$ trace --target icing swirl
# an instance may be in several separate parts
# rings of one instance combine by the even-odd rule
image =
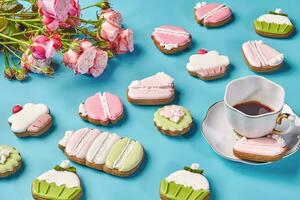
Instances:
[[[183,116],[185,115],[181,107],[176,105],[172,105],[170,106],[166,106],[158,113],[165,118],[169,119],[170,120],[173,122],[178,123]]]

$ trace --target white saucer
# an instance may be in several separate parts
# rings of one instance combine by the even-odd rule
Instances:
[[[224,108],[224,102],[220,101],[212,105],[209,109],[207,113],[205,118],[202,123],[202,133],[204,137],[208,143],[216,153],[225,158],[234,161],[254,165],[260,165],[273,163],[271,162],[261,163],[245,161],[238,158],[234,156],[232,151],[233,147],[237,140],[234,135],[234,132],[225,115]],[[294,130],[290,133],[282,136],[288,146],[288,151],[284,158],[290,156],[298,150],[300,146],[300,119],[298,116],[296,119],[296,126]],[[289,106],[285,103],[283,110],[283,112],[295,115],[295,114]],[[287,124],[283,123],[283,127]]]

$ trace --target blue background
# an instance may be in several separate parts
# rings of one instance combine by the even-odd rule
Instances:
[[[24,163],[24,167],[16,176],[0,180],[0,199],[25,200],[31,199],[31,181],[42,173],[48,170],[66,158],[56,145],[63,136],[66,130],[78,129],[86,126],[96,128],[96,126],[82,121],[77,114],[78,105],[86,98],[98,91],[109,91],[120,96],[126,109],[125,119],[115,126],[109,127],[97,127],[103,130],[113,131],[121,135],[136,139],[144,145],[146,151],[145,162],[137,173],[129,178],[119,178],[85,167],[75,164],[84,188],[84,199],[93,200],[141,199],[146,200],[159,199],[159,186],[160,180],[175,171],[194,162],[199,162],[209,180],[211,187],[212,200],[288,199],[293,200],[299,199],[300,191],[300,156],[299,152],[288,158],[267,166],[250,166],[225,160],[217,155],[204,140],[201,133],[200,126],[208,108],[214,103],[222,99],[226,83],[231,80],[240,77],[253,74],[245,64],[241,54],[241,46],[244,41],[262,39],[267,43],[285,54],[286,60],[284,67],[279,71],[265,76],[282,85],[286,91],[286,100],[296,112],[300,113],[299,77],[300,77],[299,40],[300,35],[296,33],[293,37],[286,39],[274,39],[264,38],[256,34],[253,29],[253,20],[261,15],[277,8],[282,8],[290,17],[296,28],[300,28],[299,0],[250,1],[222,0],[234,11],[234,18],[231,23],[221,28],[207,29],[200,26],[194,21],[193,8],[197,1],[170,0],[154,0],[148,1],[134,0],[120,1],[114,0],[112,5],[123,14],[125,25],[133,29],[135,33],[135,50],[132,54],[120,56],[111,60],[108,67],[102,76],[96,79],[86,76],[74,76],[71,71],[61,64],[61,59],[58,55],[54,61],[59,65],[53,79],[37,75],[32,75],[29,81],[22,83],[0,79],[1,96],[0,113],[0,143],[14,146],[21,152]],[[176,88],[178,92],[176,103],[186,107],[191,110],[195,123],[193,128],[188,136],[173,138],[160,134],[153,125],[153,113],[160,107],[152,106],[135,106],[127,102],[125,94],[127,87],[132,80],[143,78],[163,70],[175,79]],[[36,138],[17,138],[10,130],[7,120],[11,113],[12,106],[16,104],[25,104],[26,102],[44,103],[49,106],[54,117],[54,128],[49,134]],[[232,66],[227,76],[217,81],[207,82],[191,77],[186,71],[185,66],[190,55],[194,54],[200,48],[215,50],[230,57]],[[151,41],[150,36],[154,28],[165,24],[181,26],[188,30],[193,36],[193,43],[190,50],[180,54],[168,56],[158,51]],[[96,8],[83,12],[83,16],[94,17]],[[87,5],[86,1],[81,0],[82,5]]]

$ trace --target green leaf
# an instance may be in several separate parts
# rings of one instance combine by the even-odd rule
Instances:
[[[106,51],[107,53],[109,58],[111,58],[115,56],[114,52],[112,50],[108,50]]]
[[[76,168],[75,167],[71,167],[67,168],[66,169],[61,167],[62,166],[57,165],[52,169],[55,169],[57,171],[66,171],[74,173],[78,173],[76,172]]]
[[[185,169],[184,170],[194,173],[202,174],[203,172],[203,170],[201,169],[190,169],[192,168],[187,166],[183,168]]]

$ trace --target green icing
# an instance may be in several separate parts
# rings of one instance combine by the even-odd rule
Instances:
[[[209,190],[195,190],[190,187],[186,187],[182,185],[174,183],[175,182],[167,182],[166,180],[162,180],[161,182],[160,189],[160,194],[167,198],[169,200],[203,200],[208,197],[210,193]]]
[[[258,31],[268,33],[274,34],[283,35],[290,33],[292,30],[293,32],[293,25],[283,24],[269,23],[262,21],[255,20],[254,23],[255,29]]]
[[[192,122],[192,117],[189,111],[183,107],[181,107],[184,113],[184,116],[180,119],[178,123],[176,123],[160,115],[160,111],[165,108],[164,107],[159,109],[154,113],[154,121],[156,124],[156,125],[160,127],[164,130],[177,131],[181,131],[186,128],[189,127]]]
[[[10,150],[10,153],[7,159],[4,163],[5,164],[0,164],[0,173],[4,173],[9,171],[13,171],[20,163],[21,159],[20,153],[13,147],[6,145],[0,145],[0,149],[6,149]]]
[[[32,184],[32,194],[37,197],[50,200],[72,200],[78,197],[78,194],[79,196],[81,192],[81,188],[79,187],[68,188],[65,186],[63,185],[59,186],[55,185],[57,184],[51,183],[50,184],[43,180],[41,180],[35,179]]]

